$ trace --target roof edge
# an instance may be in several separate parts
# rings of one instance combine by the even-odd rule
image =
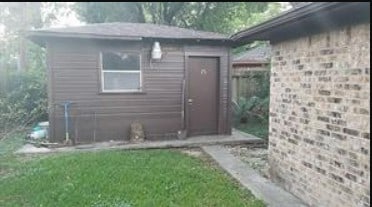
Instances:
[[[47,40],[53,38],[62,38],[81,39],[104,40],[113,40],[134,41],[155,40],[164,41],[168,40],[175,41],[185,41],[208,42],[220,42],[221,44],[225,44],[231,46],[234,42],[229,38],[214,39],[202,38],[172,38],[150,37],[131,36],[111,35],[104,35],[90,34],[84,33],[86,34],[74,33],[66,33],[33,31],[28,31],[24,33],[24,37],[39,45],[40,46],[45,47]]]
[[[231,39],[235,42],[235,46],[240,43],[244,43],[251,42],[255,39],[260,40],[261,36],[265,36],[265,40],[272,40],[266,37],[272,37],[273,30],[282,30],[287,29],[291,26],[287,26],[295,23],[304,22],[309,23],[310,20],[316,23],[315,19],[322,15],[330,17],[333,15],[335,16],[337,12],[340,13],[340,11],[345,12],[353,12],[347,8],[352,8],[355,10],[357,8],[364,11],[361,13],[366,13],[367,8],[366,7],[370,8],[369,2],[316,2],[297,8],[288,11],[278,16],[263,22],[250,28],[240,31],[230,36]],[[352,19],[366,19],[365,16],[370,16],[365,14],[359,14],[359,13],[348,18],[350,19],[345,21],[353,21]],[[340,20],[335,18],[332,20],[339,23],[335,25],[341,25],[340,21],[344,21],[346,19]]]
[[[244,35],[246,35],[270,28],[273,26],[278,26],[285,23],[290,21],[296,18],[305,17],[310,14],[316,12],[320,10],[325,9],[338,4],[339,2],[319,2],[321,3],[316,3],[308,4],[304,6],[292,9],[277,16],[265,21],[247,29],[238,32],[230,36],[231,39],[235,40],[240,37]]]
[[[68,37],[75,38],[86,38],[105,39],[113,39],[132,40],[142,40],[142,37],[130,36],[109,35],[100,35],[88,33],[80,34],[82,33],[65,33],[41,31],[28,31],[25,33],[27,38],[30,37],[63,37],[70,38]]]
[[[80,33],[64,33],[44,31],[26,31],[24,37],[32,41],[41,46],[45,45],[46,38],[78,38],[85,39],[108,40],[116,40],[137,41],[141,41],[147,39],[155,39],[162,40],[160,39],[177,40],[190,40],[212,42],[222,42],[228,44],[232,44],[233,41],[228,37],[224,38],[181,38],[173,37],[175,38],[149,37],[132,36],[112,35],[107,35],[87,33],[82,34]]]

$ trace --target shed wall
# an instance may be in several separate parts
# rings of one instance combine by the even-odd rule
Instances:
[[[152,42],[104,41],[72,40],[59,40],[49,41],[48,48],[48,61],[50,78],[49,93],[50,116],[51,128],[50,134],[53,141],[62,141],[64,137],[64,129],[63,107],[56,105],[68,101],[72,102],[70,114],[71,113],[70,136],[79,143],[113,140],[128,140],[130,122],[136,120],[143,122],[147,139],[167,139],[176,138],[178,130],[182,130],[182,86],[185,75],[185,48],[183,44],[161,42],[163,58],[160,62],[150,62],[150,58]],[[100,93],[100,61],[99,54],[101,50],[109,50],[132,51],[141,53],[141,64],[143,87],[143,93]],[[224,65],[223,70],[224,89],[221,95],[225,107],[227,107],[226,100],[228,78],[227,74],[228,64],[228,48],[223,46],[200,46],[206,50],[222,52]],[[188,46],[186,50],[199,50],[199,47]],[[226,120],[221,133],[227,132]]]
[[[273,178],[294,194],[312,206],[370,206],[370,41],[370,24],[368,23],[292,40],[274,44],[273,49],[271,81],[270,132],[269,159]]]

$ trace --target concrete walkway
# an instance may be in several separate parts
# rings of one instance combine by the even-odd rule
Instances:
[[[116,141],[110,142],[105,142],[67,147],[55,148],[45,148],[41,147],[39,148],[32,145],[26,145],[20,149],[15,152],[18,153],[45,153],[62,152],[85,151],[90,151],[110,149],[149,149],[172,148],[197,147],[209,145],[224,144],[262,144],[265,142],[263,140],[252,135],[246,134],[239,131],[234,130],[232,135],[221,135],[201,136],[193,137],[181,140],[154,141],[147,141],[140,143],[132,143]]]
[[[251,191],[257,198],[261,199],[270,207],[305,207],[306,205],[301,202],[298,198],[276,185],[267,179],[263,177],[244,163],[238,158],[234,157],[227,149],[221,146],[213,145],[215,146],[203,146],[202,149],[208,154],[226,171],[233,177],[237,180],[245,187]]]

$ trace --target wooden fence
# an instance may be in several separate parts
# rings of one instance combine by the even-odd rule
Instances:
[[[270,84],[268,83],[263,83],[263,81],[269,81],[270,71],[268,67],[261,67],[257,68],[235,68],[233,69],[232,78],[232,96],[233,100],[235,100],[239,97],[244,97],[248,98],[253,96],[257,94],[262,87],[264,87],[264,84]]]

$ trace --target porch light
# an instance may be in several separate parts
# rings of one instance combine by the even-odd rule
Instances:
[[[160,48],[160,43],[158,42],[154,42],[154,43],[151,54],[152,59],[156,60],[160,60],[162,55],[161,46]]]

